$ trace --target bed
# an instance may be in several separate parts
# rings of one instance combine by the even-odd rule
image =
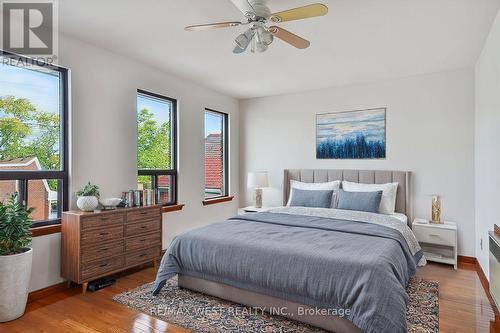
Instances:
[[[334,332],[406,332],[406,307],[408,299],[405,289],[410,277],[415,274],[417,265],[425,265],[425,259],[416,239],[401,215],[411,218],[411,173],[399,171],[315,170],[284,170],[284,206],[290,194],[290,180],[296,180],[309,183],[319,183],[338,180],[369,184],[398,183],[395,210],[399,217],[371,213],[321,208],[283,207],[260,213],[242,215],[187,232],[175,238],[167,250],[162,260],[152,292],[157,295],[167,280],[178,274],[179,287],[204,293],[245,305],[256,307]]]

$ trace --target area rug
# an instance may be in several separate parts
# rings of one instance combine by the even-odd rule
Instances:
[[[219,332],[284,333],[317,333],[326,331],[279,316],[272,316],[264,312],[220,299],[184,289],[178,288],[176,279],[171,279],[162,290],[158,297],[153,297],[150,291],[152,283],[146,284],[135,289],[115,296],[114,300],[129,307],[193,331],[207,333]],[[434,333],[439,331],[439,323],[438,284],[416,277],[411,279],[407,290],[410,299],[407,311],[408,332],[415,333]]]

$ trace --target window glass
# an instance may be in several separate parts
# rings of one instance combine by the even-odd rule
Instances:
[[[171,169],[172,165],[172,133],[171,126],[173,103],[168,100],[163,100],[143,94],[139,94],[137,98],[137,110],[138,144],[137,148],[138,158],[138,169],[161,170]]]
[[[58,181],[52,179],[48,180],[44,179],[37,180],[28,180],[27,203],[27,207],[30,207],[34,209],[30,217],[35,221],[42,221],[60,218],[59,214],[58,186]]]
[[[2,62],[0,66],[0,161],[12,160],[18,163],[12,163],[19,170],[61,170],[60,154],[61,140],[61,76],[60,72],[44,68],[29,67],[29,68],[13,66]],[[34,163],[27,162],[36,159]]]
[[[176,204],[176,179],[177,175],[176,164],[176,101],[171,98],[140,90],[139,89],[137,97],[137,131],[138,135],[137,144],[137,156],[138,166],[137,189],[142,190],[153,190],[156,197],[156,202],[166,205],[172,204]]]
[[[205,149],[204,164],[205,170],[204,174],[205,180],[205,198],[212,198],[228,195],[226,174],[227,160],[226,124],[227,120],[227,114],[222,113],[210,110],[205,110]]]
[[[33,227],[49,224],[59,223],[62,211],[67,209],[67,189],[68,179],[66,142],[67,138],[67,69],[60,67],[33,62],[28,58],[0,51],[0,178],[0,201],[4,201],[17,191],[19,201],[35,210],[31,215],[34,221]]]

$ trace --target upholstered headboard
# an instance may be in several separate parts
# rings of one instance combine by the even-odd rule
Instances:
[[[343,180],[368,184],[377,184],[394,182],[398,183],[395,211],[407,215],[409,223],[411,223],[412,213],[411,190],[411,172],[403,171],[388,171],[366,170],[346,170],[324,169],[300,169],[290,170],[286,169],[284,172],[283,190],[284,194],[284,206],[288,202],[288,198],[290,193],[290,180],[294,180],[311,183],[328,182],[338,180]]]

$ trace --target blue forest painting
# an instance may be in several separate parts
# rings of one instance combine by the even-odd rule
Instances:
[[[375,109],[322,114],[317,114],[316,133],[316,154],[318,159],[381,159],[386,157],[386,108]]]

